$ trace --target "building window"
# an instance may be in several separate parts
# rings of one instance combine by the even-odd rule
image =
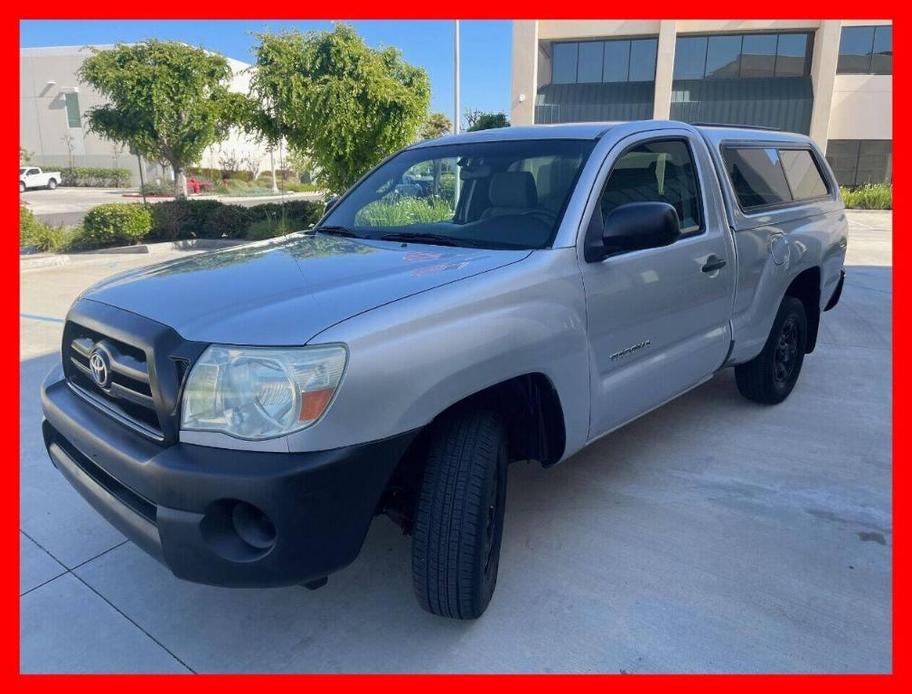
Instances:
[[[73,128],[81,128],[81,120],[79,108],[78,95],[77,93],[67,93],[64,95],[65,101],[66,112],[68,127]]]
[[[557,42],[552,44],[552,84],[633,82],[651,81],[655,78],[657,39],[653,38],[625,39],[601,41]]]
[[[756,34],[741,34],[706,36],[684,36],[677,39],[675,52],[674,79],[682,80],[733,78],[787,77],[808,75],[810,67],[810,34],[804,33]]]
[[[868,183],[889,183],[892,179],[892,140],[830,140],[827,144],[826,158],[832,169],[839,185],[851,187]]]
[[[880,26],[857,26],[843,27],[841,36],[837,69],[838,74],[892,74],[892,25],[882,25]]]

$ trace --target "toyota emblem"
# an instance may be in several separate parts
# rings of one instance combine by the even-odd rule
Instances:
[[[109,360],[106,354],[97,348],[92,353],[89,360],[89,364],[92,376],[97,385],[102,388],[107,388],[109,384],[110,372]]]

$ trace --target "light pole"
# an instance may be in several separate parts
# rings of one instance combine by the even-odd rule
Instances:
[[[460,116],[460,24],[459,20],[455,20],[454,43],[454,111],[453,130],[454,134],[458,134],[459,130]]]

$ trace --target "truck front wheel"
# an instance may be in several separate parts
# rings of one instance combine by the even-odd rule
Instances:
[[[762,352],[751,361],[735,367],[736,381],[740,393],[748,399],[765,404],[776,404],[788,397],[798,379],[805,354],[807,335],[807,320],[803,303],[795,297],[786,296],[781,304],[770,333]]]
[[[438,422],[430,444],[424,477],[416,508],[412,552],[413,585],[418,601],[425,610],[437,615],[459,619],[475,619],[485,611],[495,589],[503,527],[508,463],[506,434],[500,418],[490,410],[459,412]]]

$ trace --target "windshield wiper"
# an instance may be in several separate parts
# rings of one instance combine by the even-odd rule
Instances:
[[[323,233],[336,236],[347,237],[361,238],[359,234],[346,227],[337,225],[317,226],[313,231],[316,233]]]
[[[457,246],[465,244],[470,246],[470,242],[465,242],[465,240],[438,234],[413,232],[397,232],[384,235],[379,238],[382,240],[421,243],[433,245],[450,246]]]

